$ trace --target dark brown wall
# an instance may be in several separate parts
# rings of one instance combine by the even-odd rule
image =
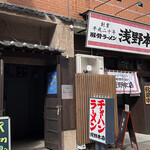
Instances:
[[[76,120],[75,109],[76,111],[75,102],[75,97],[72,99],[62,99],[62,130],[71,130],[76,128]],[[61,79],[61,85],[73,85],[73,89],[74,87],[74,76],[75,72],[74,65],[74,58],[68,58],[68,59],[64,57],[60,57]],[[73,91],[74,93],[74,90]]]
[[[135,126],[135,131],[139,133],[150,134],[150,105],[146,104],[145,101],[144,85],[150,85],[150,83],[141,83],[141,94],[139,98],[137,100],[131,99],[132,103],[132,107],[131,111],[133,120],[134,128]]]

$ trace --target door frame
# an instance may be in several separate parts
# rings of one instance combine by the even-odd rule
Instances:
[[[0,116],[3,116],[4,109],[3,109],[4,95],[4,61],[2,58],[0,61]]]
[[[62,109],[61,96],[61,73],[59,60],[60,58],[58,55],[57,60],[57,62],[56,67],[53,67],[50,69],[48,69],[47,74],[49,70],[50,71],[56,71],[57,73],[57,94],[46,94],[44,113],[45,127],[44,131],[45,143],[45,147],[54,150],[61,150],[62,148],[61,136],[62,132],[62,114],[61,107]],[[50,122],[53,124],[52,122],[55,122],[57,125],[57,131],[53,129],[56,128],[53,126],[52,128],[52,125],[50,130],[47,123]],[[50,134],[54,134],[58,137],[57,138],[55,142],[50,140],[50,137],[48,140],[48,138]],[[49,118],[49,113],[47,113],[51,111],[51,110],[55,113],[54,117],[50,116]],[[49,68],[49,65],[48,67]]]
[[[50,56],[50,58],[45,60],[46,59],[42,59],[40,62],[40,58],[38,62],[33,63],[31,62],[34,62],[34,58],[28,58],[31,60],[27,61],[27,64],[23,62],[24,58],[26,60],[23,56],[22,59],[23,59],[22,62],[19,58],[19,60],[15,59],[17,57],[11,57],[10,59],[6,57],[2,57],[1,56],[2,61],[1,59],[0,64],[1,62],[0,67],[1,65],[0,70],[1,74],[0,75],[0,81],[2,81],[0,85],[0,115],[3,115],[3,100],[4,84],[3,86],[4,80],[4,62],[11,64],[16,64],[31,65],[46,66],[50,67],[54,64],[56,64],[57,76],[57,88],[57,96],[46,96],[48,99],[55,98],[57,99],[57,107],[59,104],[60,113],[59,111],[58,122],[58,149],[56,150],[61,150],[62,148],[61,138],[62,136],[62,122],[61,105],[61,77],[60,60],[61,55],[56,55],[58,56]],[[46,129],[45,126],[46,122],[45,121],[46,113],[45,115],[45,105],[44,107],[44,138],[46,133],[45,130]],[[45,147],[50,148],[51,150],[51,148],[46,146],[46,139],[45,142]],[[47,100],[45,99],[45,104],[46,106],[47,101],[46,103]],[[54,108],[57,110],[58,110],[58,108]],[[4,60],[3,62],[3,58],[4,58]],[[44,64],[43,62],[44,60]]]

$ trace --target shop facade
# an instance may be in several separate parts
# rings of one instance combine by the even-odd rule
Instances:
[[[137,72],[138,78],[141,89],[141,95],[132,97],[128,94],[123,94],[117,95],[118,113],[119,118],[121,113],[125,108],[125,104],[129,105],[133,116],[134,125],[137,132],[145,133],[149,134],[150,131],[148,119],[144,119],[149,117],[149,105],[145,103],[145,86],[149,86],[149,71],[149,54],[144,54],[142,50],[139,54],[121,50],[123,49],[119,47],[117,52],[113,46],[110,50],[106,47],[86,47],[86,39],[88,19],[88,15],[80,10],[76,16],[78,17],[73,17],[74,14],[63,15],[65,14],[57,15],[53,9],[52,13],[45,12],[30,8],[1,2],[0,16],[1,22],[0,48],[1,68],[1,74],[0,78],[1,82],[1,90],[0,111],[1,115],[9,115],[12,119],[12,138],[28,137],[33,138],[36,136],[45,137],[45,147],[54,150],[64,150],[75,149],[79,143],[75,140],[78,138],[76,134],[77,116],[76,99],[75,72],[76,74],[75,57],[76,54],[83,54],[95,56],[99,56],[104,58],[104,67],[105,71],[109,70],[127,72]],[[93,13],[104,16],[109,20],[114,19],[144,27],[149,31],[149,25],[137,23],[131,21],[96,12]],[[144,37],[141,45],[145,45],[148,52],[149,50],[149,32],[145,32],[143,36],[148,37],[147,41],[144,42]],[[63,90],[68,90],[69,95],[64,95]],[[109,37],[113,43],[115,37]],[[54,86],[48,84],[52,82],[54,78]],[[82,12],[82,16],[78,14]],[[89,143],[81,143],[85,145]],[[123,38],[122,42],[125,42]],[[94,38],[95,34],[92,35]]]
[[[145,127],[149,123],[143,117],[148,115],[149,108],[148,103],[146,103],[145,91],[144,90],[149,81],[149,68],[148,70],[149,62],[149,26],[145,24],[142,24],[124,19],[112,16],[91,10],[90,10],[80,15],[87,19],[87,33],[82,33],[86,35],[86,36],[79,35],[75,35],[75,54],[80,53],[89,55],[104,56],[104,64],[105,72],[115,72],[109,74],[114,74],[121,73],[119,74],[132,73],[136,73],[137,75],[139,84],[138,87],[139,90],[134,90],[132,93],[132,89],[129,84],[125,83],[125,81],[120,81],[118,83],[116,78],[116,85],[118,108],[118,120],[120,121],[122,111],[127,106],[132,113],[136,132],[149,134],[149,128]],[[122,88],[122,91],[117,91],[118,86]],[[141,32],[144,28],[145,32]],[[80,45],[76,45],[80,42],[81,40]],[[143,123],[143,128],[141,124],[141,123]],[[129,89],[126,91],[127,87]],[[144,43],[144,47],[142,46]]]

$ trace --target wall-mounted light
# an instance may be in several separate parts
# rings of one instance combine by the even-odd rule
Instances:
[[[99,7],[109,2],[110,1],[112,0],[108,0],[100,4],[93,8],[93,10],[94,10]],[[117,0],[115,1],[121,2],[123,0]]]
[[[74,26],[72,24],[69,26],[72,31],[74,27]]]
[[[135,3],[130,6],[128,6],[128,7],[123,9],[115,14],[115,16],[123,11],[128,9],[133,6],[136,5],[140,7],[143,7],[143,3],[139,1],[140,2],[137,2]]]
[[[143,3],[142,2],[138,2],[137,4],[139,7],[143,7]]]
[[[66,58],[69,59],[69,55],[67,54],[66,53]]]

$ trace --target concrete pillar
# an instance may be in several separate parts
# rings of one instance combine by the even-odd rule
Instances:
[[[62,131],[62,150],[77,150],[76,145],[76,130],[70,130],[66,131]]]
[[[52,37],[50,44],[50,46],[55,47],[60,47],[58,48],[62,49],[67,51],[63,54],[61,55],[72,57],[74,57],[74,33],[73,29],[70,28],[71,23],[69,22],[63,21],[57,18],[55,18],[56,20],[57,25],[52,30],[54,31]]]

